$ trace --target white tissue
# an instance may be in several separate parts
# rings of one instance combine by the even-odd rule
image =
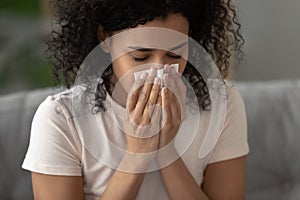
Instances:
[[[139,71],[134,73],[134,76],[135,80],[139,79],[142,73],[144,72],[149,73],[150,71],[150,69],[146,70]],[[164,69],[163,68],[158,70],[157,71],[157,75],[156,77],[160,78],[161,80],[164,73]],[[179,64],[171,64],[170,66],[175,68],[176,72],[178,73]]]

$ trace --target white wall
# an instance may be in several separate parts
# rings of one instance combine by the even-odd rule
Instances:
[[[247,43],[244,48],[245,58],[236,71],[236,79],[241,80],[260,80],[300,78],[300,0],[241,0],[237,2],[237,7],[243,28],[242,31]]]

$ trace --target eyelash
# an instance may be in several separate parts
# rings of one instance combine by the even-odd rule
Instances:
[[[140,58],[134,57],[133,55],[134,60],[138,62],[142,62],[146,60],[148,57]],[[180,55],[175,56],[167,55],[170,57],[174,59],[179,59],[183,57]]]

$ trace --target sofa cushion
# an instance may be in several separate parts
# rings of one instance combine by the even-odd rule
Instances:
[[[289,200],[300,199],[300,135],[300,81],[272,81],[268,82],[248,82],[236,84],[244,100],[247,114],[248,128],[248,139],[250,146],[250,153],[247,159],[247,199],[259,200],[274,199],[280,199]]]
[[[0,171],[0,199],[4,199],[17,200],[22,199],[26,200],[33,199],[31,184],[30,173],[21,169],[21,165],[28,147],[30,132],[31,121],[38,106],[48,94],[52,93],[50,89],[42,89],[44,90],[39,90],[27,92],[21,92],[4,96],[0,96],[0,156],[1,160]]]

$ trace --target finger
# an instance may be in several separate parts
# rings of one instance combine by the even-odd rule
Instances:
[[[163,74],[164,86],[165,86],[169,87],[167,88],[174,92],[176,92],[177,88],[175,81],[172,75],[171,70],[172,69],[169,65],[165,65],[164,67],[165,71],[164,76]]]
[[[162,111],[162,91],[163,90],[159,89],[159,92],[156,103],[155,104],[153,107],[154,107],[153,112],[151,116],[151,119],[158,119],[158,121],[160,121],[162,116],[161,117]],[[160,88],[160,84],[159,87]]]
[[[135,108],[135,112],[139,115],[142,115],[149,98],[151,90],[152,90],[153,82],[156,75],[156,70],[153,68],[151,68],[149,73],[146,79],[146,81],[139,95],[139,97]]]
[[[156,101],[157,105],[163,106],[162,105],[162,97],[161,93],[162,95],[162,90],[160,90],[159,95],[157,99],[157,103]]]
[[[176,72],[175,68],[172,67],[171,71],[172,77],[173,77],[180,95],[179,95],[181,98],[181,102],[184,103],[185,103],[186,95],[186,86],[182,80],[182,78],[180,74]]]
[[[178,117],[176,116],[180,115],[181,111],[181,107],[180,107],[181,105],[178,99],[177,95],[173,94],[173,92],[169,90],[168,91],[169,101],[169,105],[170,113],[172,117]]]
[[[167,73],[163,75],[163,79],[167,88],[168,88],[168,97],[169,111],[171,115],[177,117],[180,112],[180,105],[179,101],[177,97],[177,96],[179,96],[174,94],[176,86],[175,85],[174,80],[169,73]],[[178,91],[177,92],[178,94]]]
[[[159,131],[161,127],[161,122],[160,124],[162,115],[162,109],[160,105],[157,104],[153,106],[153,110],[151,118],[151,121],[150,119],[152,126],[153,124],[156,128],[158,125],[158,129],[157,130]]]
[[[148,115],[148,117],[151,117],[153,112],[154,108],[153,109],[154,106],[157,102],[158,96],[159,98],[160,88],[160,82],[161,82],[159,78],[157,77],[155,77],[153,86],[152,87],[152,88],[147,105],[145,109],[143,114],[144,116]]]
[[[172,67],[171,66],[170,73],[174,79],[176,83],[176,85],[180,90],[186,88],[186,87],[183,81],[182,80],[181,75],[178,73],[176,71],[174,67]]]
[[[131,89],[127,97],[127,104],[126,102],[129,112],[131,112],[135,109],[137,101],[138,101],[139,95],[142,88],[145,83],[147,75],[147,73],[145,72],[143,73],[142,73],[140,77],[134,83],[134,84]]]
[[[170,117],[170,109],[169,94],[168,96],[169,92],[167,88],[168,87],[163,87],[161,92],[162,94],[161,93],[162,98],[162,102],[163,116],[164,120],[163,121]]]
[[[187,88],[185,84],[182,79],[182,76],[178,73],[177,73],[175,69],[172,69],[172,76],[173,76],[176,83],[177,83],[177,87],[179,90],[179,98],[180,98],[179,100],[180,106],[181,118],[183,119],[185,116],[185,110],[187,94]]]
[[[177,81],[174,76],[175,74],[173,73],[176,73],[175,69],[169,66],[168,65],[169,70],[168,71],[168,84],[169,88],[174,94],[179,95],[180,93],[179,83],[177,82],[182,81],[177,79]]]

